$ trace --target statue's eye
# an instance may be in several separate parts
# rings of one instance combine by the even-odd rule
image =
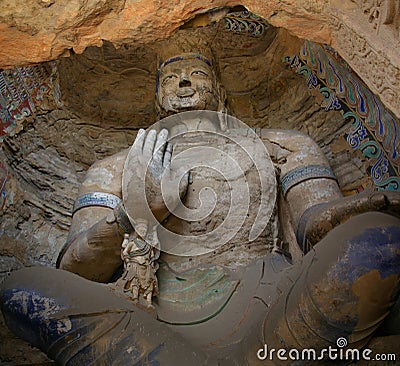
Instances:
[[[208,77],[208,74],[202,70],[194,70],[191,74],[191,75],[200,76],[204,76]]]
[[[168,83],[176,78],[177,78],[177,76],[173,74],[170,74],[163,78],[162,85],[164,85]]]

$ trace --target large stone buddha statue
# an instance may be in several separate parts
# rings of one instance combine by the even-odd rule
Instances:
[[[398,313],[391,312],[399,293],[400,259],[400,221],[389,208],[397,202],[391,195],[380,193],[343,198],[325,155],[310,137],[297,131],[277,130],[254,130],[227,114],[224,91],[219,82],[211,57],[195,53],[184,53],[167,58],[160,65],[157,78],[156,105],[160,120],[147,130],[140,130],[132,147],[94,164],[88,171],[77,198],[68,239],[58,258],[57,268],[30,268],[13,273],[1,287],[1,305],[7,324],[17,335],[40,348],[59,363],[65,365],[134,365],[138,364],[181,365],[241,365],[265,362],[265,344],[270,349],[296,349],[313,348],[318,352],[344,338],[352,350],[366,348],[378,329],[383,334],[397,335]],[[377,212],[380,202],[385,202],[386,212]],[[390,319],[391,327],[384,325],[385,320]],[[284,362],[279,357],[272,362]]]

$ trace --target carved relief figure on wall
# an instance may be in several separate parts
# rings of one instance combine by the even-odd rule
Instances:
[[[160,120],[147,131],[140,130],[132,147],[94,164],[88,171],[76,202],[68,240],[59,256],[58,269],[32,268],[14,273],[1,287],[1,305],[7,324],[17,335],[40,348],[59,363],[67,365],[102,364],[132,365],[157,362],[162,365],[232,364],[241,365],[261,362],[259,350],[263,348],[325,349],[342,337],[346,338],[349,348],[362,349],[377,335],[399,335],[400,326],[397,307],[400,272],[400,221],[396,215],[396,198],[387,192],[344,198],[323,152],[310,137],[297,131],[279,130],[252,130],[227,113],[224,88],[220,85],[212,54],[202,53],[168,54],[159,66],[156,91],[156,107]],[[388,212],[378,212],[374,209],[383,201],[388,203]]]

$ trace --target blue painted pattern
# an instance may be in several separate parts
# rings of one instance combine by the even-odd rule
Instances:
[[[297,73],[304,77],[308,86],[319,90],[323,97],[322,107],[327,111],[332,110],[338,110],[342,112],[344,118],[352,120],[351,129],[344,135],[352,149],[360,150],[369,163],[368,171],[374,184],[378,190],[385,190],[400,191],[400,156],[399,133],[400,125],[399,121],[367,87],[335,50],[328,46],[323,46],[306,40],[298,55],[291,57],[286,56],[284,60]]]
[[[257,15],[246,10],[245,11],[228,13],[224,18],[225,24],[225,29],[232,32],[236,33],[245,34],[249,35],[253,37],[261,37],[270,26],[262,17],[257,16]]]
[[[400,227],[396,226],[387,226],[382,228],[368,228],[362,233],[349,240],[349,245],[345,254],[332,270],[331,274],[332,278],[337,277],[340,281],[353,283],[358,278],[366,273],[374,270],[378,271],[381,278],[383,279],[393,275],[399,276],[400,250]]]
[[[73,213],[82,208],[87,207],[94,206],[98,206],[107,207],[113,209],[122,201],[117,195],[101,192],[91,192],[80,196],[76,199],[73,210]]]
[[[316,178],[321,178],[336,179],[335,175],[329,167],[321,165],[306,165],[294,169],[290,171],[283,175],[281,179],[282,185],[282,189],[283,195],[286,195],[287,191],[292,187],[306,180]]]

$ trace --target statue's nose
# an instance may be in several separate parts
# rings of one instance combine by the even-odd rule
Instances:
[[[188,76],[189,75],[183,74],[182,74],[180,78],[179,85],[179,87],[189,87],[191,86],[191,82]]]

